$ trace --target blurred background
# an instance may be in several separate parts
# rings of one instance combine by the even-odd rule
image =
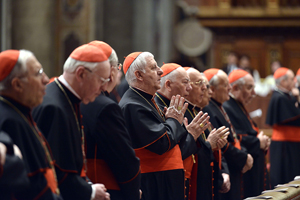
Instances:
[[[267,76],[272,74],[271,65],[272,61],[279,61],[283,67],[287,67],[296,72],[299,67],[300,59],[300,0],[0,0],[1,34],[0,46],[2,51],[6,49],[27,49],[32,51],[43,66],[45,71],[49,77],[61,75],[63,63],[72,51],[80,45],[96,39],[104,41],[111,45],[116,50],[120,62],[123,62],[125,56],[134,51],[148,51],[154,54],[159,66],[168,62],[175,62],[185,66],[192,66],[202,71],[210,67],[222,68],[228,64],[229,55],[234,53],[237,57],[236,65],[245,65],[245,67],[257,72],[258,80],[262,83]],[[263,117],[268,104],[269,90],[258,91],[259,95],[249,107],[250,110],[262,109],[262,116],[257,116],[256,121],[260,127],[265,128]],[[238,62],[243,55],[249,59],[243,64]]]

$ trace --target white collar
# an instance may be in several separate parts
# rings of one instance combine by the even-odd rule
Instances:
[[[58,79],[61,83],[65,85],[65,87],[67,87],[75,96],[81,100],[81,98],[69,84],[65,79],[63,76],[64,75],[60,75]]]

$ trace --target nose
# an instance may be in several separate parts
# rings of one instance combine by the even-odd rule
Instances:
[[[106,91],[108,86],[108,82],[106,83],[105,84],[100,86],[100,92],[105,91]]]
[[[209,87],[208,92],[208,94],[211,95],[214,93],[212,91]]]
[[[186,90],[189,91],[193,90],[192,89],[192,87],[190,83],[188,83]]]
[[[205,91],[207,88],[206,84],[202,84],[201,89],[203,91]]]
[[[255,96],[256,94],[255,90],[254,89],[253,87],[251,94],[253,95],[251,96]]]
[[[42,82],[45,86],[48,82],[49,84],[49,78],[43,71],[42,78]]]
[[[162,72],[161,68],[158,67],[158,69],[157,74],[161,76],[163,74],[163,70]]]

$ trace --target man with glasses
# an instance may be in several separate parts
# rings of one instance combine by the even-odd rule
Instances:
[[[212,145],[209,145],[209,148],[202,148],[197,152],[196,156],[198,160],[194,172],[197,177],[191,177],[196,179],[195,192],[196,199],[219,199],[219,190],[221,189],[222,183],[219,184],[219,179],[223,181],[220,172],[219,167],[221,163],[221,157],[219,153],[221,147],[223,147],[227,142],[227,138],[226,134],[229,134],[228,129],[224,127],[220,127],[218,131],[222,131],[220,137],[222,137],[221,142],[223,139],[223,144],[217,148]],[[191,82],[192,89],[189,94],[187,98],[189,103],[188,112],[186,112],[186,116],[190,122],[197,113],[201,111],[204,107],[208,105],[210,99],[211,91],[209,88],[209,84],[204,74],[193,68],[189,67],[185,67],[190,78]],[[203,137],[199,137],[197,141],[201,142],[201,140],[208,141],[215,131],[209,126],[205,131]],[[223,173],[224,178],[223,189],[228,189],[223,192],[227,192],[230,188],[229,176]]]
[[[202,110],[209,114],[211,123],[214,128],[218,128],[222,126],[228,127],[230,130],[230,134],[227,139],[228,143],[222,148],[222,152],[229,170],[229,173],[225,167],[223,172],[230,175],[231,189],[226,194],[221,194],[221,198],[226,200],[239,199],[243,199],[242,174],[252,168],[253,163],[253,159],[251,155],[241,148],[240,142],[236,134],[236,132],[226,112],[223,107],[223,103],[229,100],[229,93],[231,89],[231,85],[229,83],[228,77],[224,71],[214,68],[203,71],[210,84],[210,87],[212,91],[212,96],[211,100],[207,106]],[[226,167],[225,163],[221,166]]]
[[[6,193],[9,199],[61,199],[58,188],[58,182],[56,178],[53,159],[50,149],[46,140],[40,132],[32,118],[31,113],[32,109],[42,103],[45,92],[45,87],[49,80],[47,76],[43,71],[42,67],[31,51],[25,50],[7,50],[0,53],[0,131],[6,132],[13,142],[19,147],[22,154],[26,172],[25,176],[22,180],[11,183],[11,180],[7,181],[5,186],[1,186],[1,191],[0,198],[3,199]],[[17,167],[10,173],[21,177],[22,168]],[[18,154],[18,150],[10,148],[7,153],[11,155]],[[9,176],[9,174],[2,174],[3,178]],[[19,184],[21,184],[21,188],[13,188]],[[5,169],[3,173],[8,173]]]
[[[286,183],[293,180],[295,176],[300,174],[300,161],[299,157],[300,145],[300,139],[299,135],[300,131],[300,110],[296,106],[297,101],[292,94],[292,91],[295,86],[294,79],[294,75],[293,71],[287,68],[281,67],[275,71],[274,76],[276,84],[276,88],[272,95],[269,105],[267,114],[266,123],[271,126],[273,130],[272,135],[272,141],[270,147],[270,172],[271,186],[273,187],[279,184]]]
[[[85,136],[83,131],[82,118],[80,112],[80,102],[86,104],[94,101],[97,96],[103,91],[107,90],[107,85],[110,80],[110,65],[107,57],[102,50],[92,45],[86,44],[75,49],[66,61],[64,65],[64,71],[62,75],[46,86],[46,94],[42,104],[33,110],[33,116],[45,137],[46,137],[52,150],[53,155],[56,161],[55,166],[57,170],[57,177],[62,195],[64,199],[80,199],[84,200],[97,199],[109,199],[109,194],[105,192],[107,188],[102,184],[88,184],[86,177],[86,159],[84,150],[85,146]]]
[[[256,196],[262,193],[261,192],[270,188],[268,179],[269,179],[267,172],[265,160],[265,154],[269,147],[270,143],[270,139],[263,132],[259,130],[255,123],[251,118],[245,106],[254,98],[255,94],[254,89],[255,85],[253,77],[247,72],[241,69],[237,69],[232,71],[229,75],[229,83],[231,84],[232,88],[230,95],[230,99],[223,104],[224,109],[225,109],[236,132],[240,138],[241,144],[243,146],[246,148],[248,153],[250,153],[254,160],[252,169],[243,175],[244,185],[244,197]]]
[[[111,67],[110,81],[109,81],[105,92],[97,97],[95,101],[86,105],[81,105],[81,112],[83,116],[83,123],[86,136],[86,141],[87,147],[86,149],[87,165],[88,170],[87,175],[91,180],[93,182],[99,182],[104,184],[110,194],[110,198],[113,200],[140,200],[140,167],[139,160],[135,155],[135,153],[131,145],[130,137],[126,128],[122,112],[118,104],[109,98],[108,95],[113,89],[118,81],[117,78],[119,67],[117,53],[107,43],[100,41],[93,41],[89,43],[101,49],[109,59]]]
[[[181,150],[182,156],[185,172],[185,184],[186,190],[185,195],[185,199],[189,199],[195,196],[193,191],[196,191],[196,185],[191,181],[195,173],[192,170],[194,166],[198,164],[197,156],[194,155],[200,150],[207,151],[209,152],[211,148],[217,148],[217,143],[220,138],[221,133],[214,131],[207,140],[203,136],[203,132],[210,125],[209,120],[207,113],[203,114],[203,112],[197,112],[192,116],[189,109],[186,110],[189,111],[185,113],[185,117],[187,117],[188,121],[184,121],[185,128],[187,129],[187,133],[185,137],[183,137],[179,144]],[[187,73],[184,68],[179,65],[175,63],[165,63],[161,68],[163,71],[161,82],[161,89],[158,90],[155,97],[155,100],[160,108],[162,110],[169,105],[171,97],[174,95],[179,95],[185,98],[187,98],[191,92],[192,87],[191,86],[189,77]],[[223,139],[223,145],[225,145],[227,139]],[[201,118],[198,120],[199,116]],[[201,160],[198,161],[202,162]]]
[[[161,88],[161,76],[163,72],[157,65],[153,55],[148,52],[134,52],[127,56],[123,64],[123,71],[130,87],[123,96],[119,104],[122,110],[127,128],[132,140],[132,144],[138,158],[140,158],[141,168],[141,181],[142,199],[168,200],[175,199],[184,199],[184,174],[182,158],[180,149],[178,142],[187,134],[185,129],[180,125],[183,123],[184,115],[187,106],[184,102],[184,98],[179,95],[171,97],[169,108],[165,108],[165,112],[161,111],[155,102],[154,97],[157,90]]]

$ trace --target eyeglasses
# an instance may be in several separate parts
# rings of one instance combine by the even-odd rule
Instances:
[[[207,90],[208,88],[209,90],[210,86],[205,80],[199,80],[201,81],[194,82],[190,82],[191,86],[193,84],[200,87],[203,85],[205,85]]]
[[[110,78],[105,79],[99,75],[93,72],[93,71],[86,67],[83,68],[85,69],[91,73],[97,75],[95,76],[99,76],[98,77],[102,82],[101,86],[102,86],[109,82],[110,80]]]
[[[44,72],[43,68],[40,68],[36,74],[34,75],[37,76],[42,76],[43,72]]]
[[[24,74],[18,77],[21,79],[24,79],[30,76],[41,77],[42,76],[44,72],[43,68],[40,68],[36,73],[28,75],[29,74]]]
[[[123,64],[119,63],[115,66],[113,67],[115,67],[119,70],[121,70],[122,66],[122,65]]]

